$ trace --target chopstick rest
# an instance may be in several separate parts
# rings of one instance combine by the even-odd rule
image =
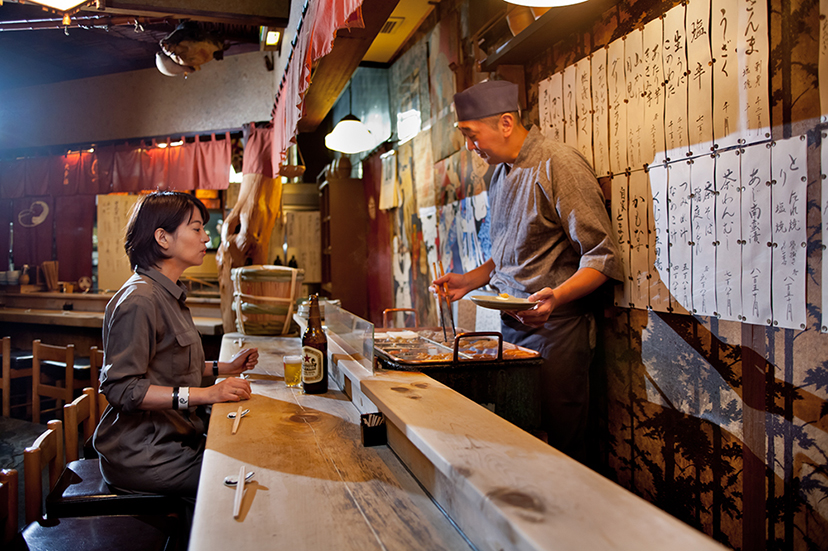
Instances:
[[[235,416],[232,428],[231,434],[235,435],[238,429],[241,419],[243,416],[243,406],[238,406]]]
[[[245,488],[245,484],[241,484],[237,483],[236,488],[234,500],[233,517],[234,519],[238,519],[240,515],[242,501]],[[240,468],[239,474],[237,480],[241,481],[245,480],[245,467],[243,464]]]

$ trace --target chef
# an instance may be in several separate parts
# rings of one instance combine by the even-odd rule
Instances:
[[[551,445],[581,461],[586,459],[586,432],[589,396],[589,369],[595,345],[595,320],[583,300],[609,279],[621,280],[622,270],[618,249],[611,236],[611,227],[601,190],[589,162],[575,148],[546,139],[535,125],[527,130],[521,123],[518,104],[518,86],[505,81],[486,81],[454,95],[458,129],[463,133],[467,148],[495,167],[489,188],[491,256],[484,264],[464,274],[449,273],[433,281],[432,292],[446,282],[450,300],[458,300],[472,290],[490,283],[498,292],[539,302],[533,309],[517,312],[506,312],[501,318],[503,340],[541,352],[544,361],[542,372],[542,426]]]

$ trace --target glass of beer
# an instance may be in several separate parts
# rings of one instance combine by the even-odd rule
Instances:
[[[301,356],[296,355],[296,356],[283,356],[284,370],[284,376],[286,387],[297,387],[301,386],[302,360]]]

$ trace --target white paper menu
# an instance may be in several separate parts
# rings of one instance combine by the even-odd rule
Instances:
[[[627,154],[627,106],[625,102],[626,96],[626,82],[624,64],[624,39],[617,39],[610,44],[608,49],[607,64],[609,115],[609,136],[610,170],[613,174],[621,173],[628,167]]]
[[[631,303],[634,308],[646,309],[649,305],[649,283],[648,279],[650,264],[648,251],[649,243],[649,230],[648,213],[650,209],[650,194],[648,178],[645,170],[631,172],[629,179],[629,224],[631,251]]]
[[[663,44],[663,28],[661,19],[654,19],[645,25],[643,30],[644,88],[644,121],[642,145],[643,159],[645,164],[651,165],[665,160],[664,98]]]
[[[713,121],[714,141],[719,150],[737,145],[739,138],[739,64],[736,51],[738,27],[738,0],[711,0],[711,44],[713,59]]]
[[[716,233],[718,245],[716,247],[716,278],[717,314],[722,320],[741,321],[742,307],[741,292],[742,278],[741,209],[740,159],[736,149],[718,153],[716,160],[716,172],[715,177],[717,193],[716,210]]]
[[[713,74],[714,68],[711,51],[710,0],[690,0],[687,5],[686,14],[687,55],[688,59],[688,111],[689,151],[691,155],[706,154],[712,152],[713,138],[713,115],[712,111],[713,91]]]
[[[563,108],[564,124],[564,142],[574,148],[578,149],[578,128],[576,124],[577,111],[576,94],[576,89],[577,73],[575,65],[568,65],[563,72]]]
[[[590,164],[594,168],[593,147],[593,123],[591,77],[591,66],[590,57],[588,56],[576,62],[575,103],[577,113],[576,117],[578,148]]]
[[[543,134],[549,139],[560,142],[564,142],[563,95],[563,74],[559,72],[554,74],[548,78],[539,83],[539,102],[540,128]]]
[[[626,83],[628,144],[627,148],[629,167],[633,170],[641,169],[649,160],[644,159],[643,143],[644,135],[644,82],[643,31],[634,29],[624,40],[625,76]]]
[[[758,144],[744,148],[740,156],[740,169],[742,188],[741,219],[743,244],[742,285],[743,321],[751,324],[768,325],[772,323],[771,300],[771,246],[772,241],[771,224],[770,157],[769,144]]]
[[[663,26],[663,43],[664,95],[664,129],[668,161],[686,158],[688,149],[688,91],[687,58],[685,28],[685,8],[682,4],[671,9],[664,15]]]
[[[613,176],[611,183],[611,199],[610,203],[611,215],[611,223],[613,231],[613,237],[618,245],[623,269],[623,277],[622,284],[615,287],[615,306],[629,307],[631,291],[630,244],[629,219],[628,184],[628,176],[622,173]]]
[[[819,6],[820,18],[819,50],[818,65],[818,76],[820,99],[820,104],[821,122],[828,122],[828,0],[820,0]]]
[[[691,203],[691,214],[693,262],[692,271],[693,312],[698,315],[716,316],[716,264],[716,192],[714,180],[715,168],[715,159],[710,155],[704,155],[693,159],[690,168],[690,179],[692,196]]]
[[[821,325],[821,331],[824,333],[828,332],[828,269],[825,268],[828,264],[828,152],[828,133],[822,131],[821,136],[821,204],[822,248],[822,265],[821,288],[822,292],[821,309],[822,316]]]
[[[771,195],[773,208],[772,219],[773,236],[772,259],[772,298],[774,326],[791,329],[804,330],[806,326],[806,250],[807,238],[806,229],[807,145],[806,136],[799,136],[775,142],[771,149],[771,160],[772,180]]]
[[[770,53],[767,4],[764,0],[739,0],[739,11],[737,43],[737,55],[739,62],[740,135],[746,144],[759,142],[770,137],[770,110],[768,92],[768,80]]]
[[[692,311],[692,255],[690,166],[689,161],[677,161],[668,165],[668,198],[669,240],[669,257],[671,305],[674,313],[686,314]]]
[[[609,133],[608,102],[607,61],[607,52],[606,48],[601,48],[593,53],[591,61],[592,73],[592,90],[593,124],[594,131],[593,138],[594,169],[597,177],[606,176],[609,172]]]
[[[665,165],[655,165],[648,170],[651,204],[649,220],[650,239],[649,246],[651,264],[649,269],[650,275],[650,306],[654,311],[668,312],[670,308],[669,280],[668,231],[667,197],[668,183],[668,171]]]

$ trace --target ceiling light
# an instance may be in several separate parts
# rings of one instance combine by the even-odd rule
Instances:
[[[30,0],[34,3],[56,10],[65,12],[74,10],[83,5],[94,3],[90,0]]]
[[[260,29],[260,47],[261,51],[275,51],[280,50],[281,45],[280,43],[282,35],[282,29],[273,27],[263,26]]]
[[[374,147],[374,138],[370,131],[358,118],[351,114],[349,114],[338,123],[332,132],[325,136],[325,144],[329,149],[347,154],[353,154],[368,150]]]
[[[512,4],[533,7],[559,7],[577,4],[585,2],[587,0],[506,0],[507,2]]]

